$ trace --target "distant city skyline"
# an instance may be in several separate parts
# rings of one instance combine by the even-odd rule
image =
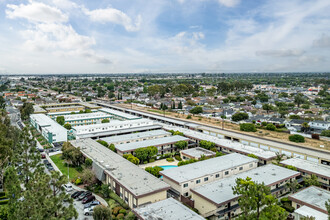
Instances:
[[[330,0],[309,1],[305,0],[279,0],[267,1],[255,0],[251,1],[235,0],[136,0],[94,1],[78,0],[74,1],[64,0],[43,0],[13,1],[0,0],[0,45],[0,74],[83,73],[152,73],[241,72],[325,72],[330,70]]]

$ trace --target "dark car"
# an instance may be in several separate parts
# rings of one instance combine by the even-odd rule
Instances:
[[[45,165],[50,164],[50,163],[46,158],[43,162]]]
[[[95,200],[95,196],[91,195],[88,195],[90,196],[86,196],[82,201],[82,204],[85,204],[94,200]]]
[[[92,193],[88,191],[86,191],[83,193],[77,198],[79,201],[84,199],[86,197],[90,195],[92,195]]]
[[[98,200],[94,200],[94,201],[89,202],[84,205],[84,209],[94,206],[100,205],[100,202]]]
[[[38,148],[39,153],[40,152],[44,152],[44,149],[40,148]]]
[[[75,198],[74,199],[80,196],[84,191],[78,191],[74,192],[71,196],[71,198]]]
[[[55,149],[52,148],[47,151],[51,152],[55,152]]]

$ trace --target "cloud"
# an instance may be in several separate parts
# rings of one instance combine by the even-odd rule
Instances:
[[[105,9],[100,9],[92,10],[84,9],[85,14],[89,16],[92,21],[96,22],[105,23],[109,22],[124,26],[127,31],[138,31],[140,28],[140,24],[141,26],[142,19],[141,15],[138,15],[134,22],[132,20],[128,15],[121,11],[117,9],[113,8],[107,8]]]
[[[330,36],[326,35],[327,34],[322,34],[321,38],[318,39],[313,41],[313,46],[316,47],[322,47],[320,48],[326,47],[330,47]]]
[[[258,56],[262,56],[279,57],[291,57],[300,56],[305,53],[305,51],[296,49],[283,49],[279,50],[271,49],[270,50],[266,50],[256,51],[256,55]]]
[[[31,22],[42,22],[46,23],[53,22],[64,22],[68,21],[68,16],[64,14],[58,9],[50,6],[43,3],[31,1],[27,5],[21,4],[19,5],[7,4],[7,8],[6,13],[7,18],[13,19],[18,18],[22,18],[26,19]]]
[[[234,7],[240,3],[240,0],[218,0],[220,4],[225,6],[228,7]]]

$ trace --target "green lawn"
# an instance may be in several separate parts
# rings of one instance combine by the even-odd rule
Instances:
[[[63,174],[63,175],[67,176],[68,174],[68,169],[65,163],[61,158],[62,154],[58,154],[56,155],[50,156],[50,157],[52,160],[60,170]],[[75,179],[80,176],[81,173],[76,170],[75,168],[69,167],[69,176],[70,180]]]

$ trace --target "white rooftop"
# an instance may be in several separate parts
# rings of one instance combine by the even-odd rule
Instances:
[[[173,130],[177,130],[184,133],[185,136],[194,138],[195,139],[211,141],[212,142],[223,147],[224,147],[235,150],[240,153],[253,154],[263,159],[271,159],[275,157],[277,157],[276,156],[275,152],[263,150],[263,149],[246,145],[236,142],[230,140],[224,139],[200,132],[194,131],[192,130],[169,125],[163,124],[163,127],[166,129]]]
[[[87,139],[83,139],[71,141],[72,145],[76,147],[80,147],[82,153],[92,160],[96,163],[103,168],[104,172],[107,173],[117,180],[122,185],[130,191],[134,196],[139,196],[163,189],[168,189],[170,186],[160,179],[157,178],[125,159],[121,156],[112,151],[100,144],[93,140],[89,138]]]
[[[303,216],[308,217],[306,216],[313,217],[316,219],[314,220],[328,220],[328,215],[319,211],[314,209],[307,206],[303,206],[299,208],[294,211],[294,213],[296,213]]]
[[[300,173],[292,170],[271,164],[263,166],[254,169],[225,178],[221,179],[218,181],[212,182],[190,190],[196,194],[201,195],[206,199],[215,204],[219,205],[233,199],[237,198],[238,196],[233,194],[232,187],[236,185],[235,180],[238,178],[242,178],[244,179],[248,177],[252,178],[252,182],[253,181],[260,183],[264,182],[265,185],[269,186],[275,184],[276,182],[280,182],[293,177],[301,175]]]
[[[173,144],[179,141],[189,141],[189,138],[183,137],[179,135],[175,135],[175,136],[164,137],[160,138],[142,141],[115,145],[115,148],[121,152],[132,151],[136,149],[145,147],[154,146],[159,146],[169,144]]]
[[[258,160],[250,157],[235,153],[230,154],[205,160],[174,168],[161,171],[160,173],[164,176],[169,178],[179,183],[185,182],[208,175],[213,174],[226,170],[254,162],[258,163]]]
[[[164,135],[168,135],[172,134],[163,130],[153,130],[151,131],[141,132],[129,134],[124,135],[120,135],[109,137],[101,138],[101,140],[105,141],[108,143],[115,143],[123,141],[129,141],[138,139],[143,138],[147,138]]]
[[[93,119],[105,117],[111,117],[111,115],[101,112],[95,112],[93,113],[76,114],[64,115],[63,115],[64,117],[66,122],[71,121],[80,120]]]
[[[205,155],[207,157],[216,155],[216,153],[212,151],[199,147],[195,147],[197,148],[192,148],[184,150],[181,150],[180,153],[187,155],[191,157],[198,158],[202,156],[203,155]]]
[[[325,165],[310,161],[299,158],[293,158],[282,161],[281,163],[285,165],[290,165],[295,167],[299,170],[300,170],[313,173],[314,174],[330,179],[330,166]]]
[[[53,133],[62,132],[63,132],[67,133],[67,129],[66,129],[62,126],[57,123],[57,122],[53,120],[49,117],[44,114],[31,114],[30,117],[31,118],[35,121],[36,121],[37,124],[42,127],[46,127],[47,130]]]
[[[112,115],[118,116],[129,120],[138,119],[140,119],[140,117],[129,114],[119,111],[107,108],[102,108],[98,110],[108,113]]]
[[[330,191],[317,187],[313,186],[311,186],[309,187],[304,189],[294,194],[289,196],[289,199],[294,201],[296,200],[302,202],[306,205],[312,208],[318,208],[324,211],[326,211],[325,202],[329,201],[330,199]]]
[[[204,218],[176,200],[172,198],[169,198],[164,200],[154,203],[139,207],[139,208],[134,209],[134,213],[136,213],[138,217],[144,220],[204,220]]]

